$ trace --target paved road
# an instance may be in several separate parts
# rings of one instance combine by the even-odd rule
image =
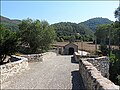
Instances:
[[[37,62],[31,63],[29,64],[30,68],[30,69],[25,71],[22,73],[18,74],[13,78],[10,79],[10,81],[6,82],[4,85],[3,89],[79,89],[83,90],[84,88],[84,86],[80,75],[78,71],[79,68],[78,63],[74,63],[72,59],[70,58],[73,56],[52,56],[52,58],[45,60],[41,63],[42,62]]]

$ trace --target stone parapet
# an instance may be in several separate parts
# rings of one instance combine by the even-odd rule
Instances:
[[[23,57],[28,58],[28,62],[41,62],[45,60],[46,59],[50,58],[55,55],[57,54],[53,52],[45,52],[47,53],[37,54],[33,54],[25,55],[21,55],[21,57]]]
[[[13,57],[20,59],[20,60],[13,62],[8,63],[0,66],[0,75],[1,73],[0,79],[1,83],[5,82],[9,77],[10,79],[10,76],[12,76],[19,72],[23,71],[24,70],[28,69],[28,59],[23,57],[15,56],[13,54]]]
[[[74,54],[75,59],[78,59],[75,61],[79,61],[79,71],[83,79],[84,84],[87,90],[120,90],[120,87],[116,85],[108,79],[101,74],[101,71],[98,71],[97,66],[100,66],[100,68],[103,68],[99,65],[98,64],[98,63],[101,64],[101,62],[108,61],[108,58],[106,57],[90,58],[85,57],[87,58],[81,58],[78,54]],[[94,64],[96,65],[93,65]]]
[[[90,62],[90,64],[91,62],[93,66],[94,65],[97,69],[97,70],[101,72],[102,76],[103,76],[109,79],[109,58],[106,56],[101,56],[103,57],[91,58],[86,58],[86,60]]]
[[[21,55],[21,57],[24,57],[28,59],[28,62],[42,62],[43,61],[42,54],[30,54],[28,55]]]
[[[79,70],[81,75],[83,79],[84,84],[86,88],[86,89],[91,90],[119,90],[120,89],[119,86],[116,85],[108,79],[102,76],[100,71],[96,70],[98,69],[96,68],[89,62],[84,60],[80,60],[79,63]]]

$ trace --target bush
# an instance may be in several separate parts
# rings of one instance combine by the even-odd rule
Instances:
[[[118,81],[118,85],[120,85],[120,75],[117,76]]]
[[[120,86],[120,61],[117,56],[118,55],[111,52],[110,53],[110,58],[109,56],[110,60],[110,67],[109,71],[110,75],[109,79],[115,83],[115,84],[119,84]]]
[[[32,21],[34,20],[28,19],[27,20],[23,20],[21,24],[19,24],[19,30],[18,34],[21,40],[21,45],[29,48],[24,48],[25,50],[25,54],[26,53],[30,53],[28,52],[33,53],[39,53],[39,51],[41,52],[45,51],[49,49],[50,45],[54,40],[56,35],[55,34],[54,28],[49,25],[47,21],[41,21],[41,22],[38,20]],[[24,53],[24,50],[21,50],[21,47],[20,50],[21,51],[23,51]]]
[[[11,31],[5,28],[4,26],[0,25],[1,26],[0,30],[1,28],[0,33],[0,64],[3,64],[5,59],[7,55],[11,56],[13,54],[17,51],[17,43],[18,39],[16,33],[16,32]]]
[[[99,56],[103,56],[102,53],[102,51],[100,50],[96,50],[96,54]]]
[[[107,45],[100,45],[100,47],[99,47],[102,52],[103,55],[107,56],[108,52],[108,50]]]

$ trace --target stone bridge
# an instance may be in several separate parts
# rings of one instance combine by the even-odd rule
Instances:
[[[49,54],[48,52],[46,56],[45,54],[43,57],[43,62],[29,62],[29,70],[25,70],[21,72],[23,73],[20,72],[9,78],[1,85],[1,89],[76,89],[85,90],[89,89],[94,90],[99,90],[114,89],[119,90],[119,87],[106,78],[102,76],[101,72],[97,70],[97,68],[92,64],[86,60],[80,59],[80,57],[79,56],[75,54],[74,57],[71,55],[58,55],[57,57],[55,53]],[[78,59],[79,63],[75,61],[77,61]]]

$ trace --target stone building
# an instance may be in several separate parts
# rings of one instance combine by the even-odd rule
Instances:
[[[69,43],[63,47],[63,51],[64,49],[63,53],[66,55],[73,55],[75,53],[73,52],[78,52],[78,46],[75,44],[71,42]]]
[[[57,54],[68,55],[73,55],[75,53],[73,52],[78,52],[78,46],[72,42],[69,43],[63,46],[58,45],[56,46],[57,48]]]

